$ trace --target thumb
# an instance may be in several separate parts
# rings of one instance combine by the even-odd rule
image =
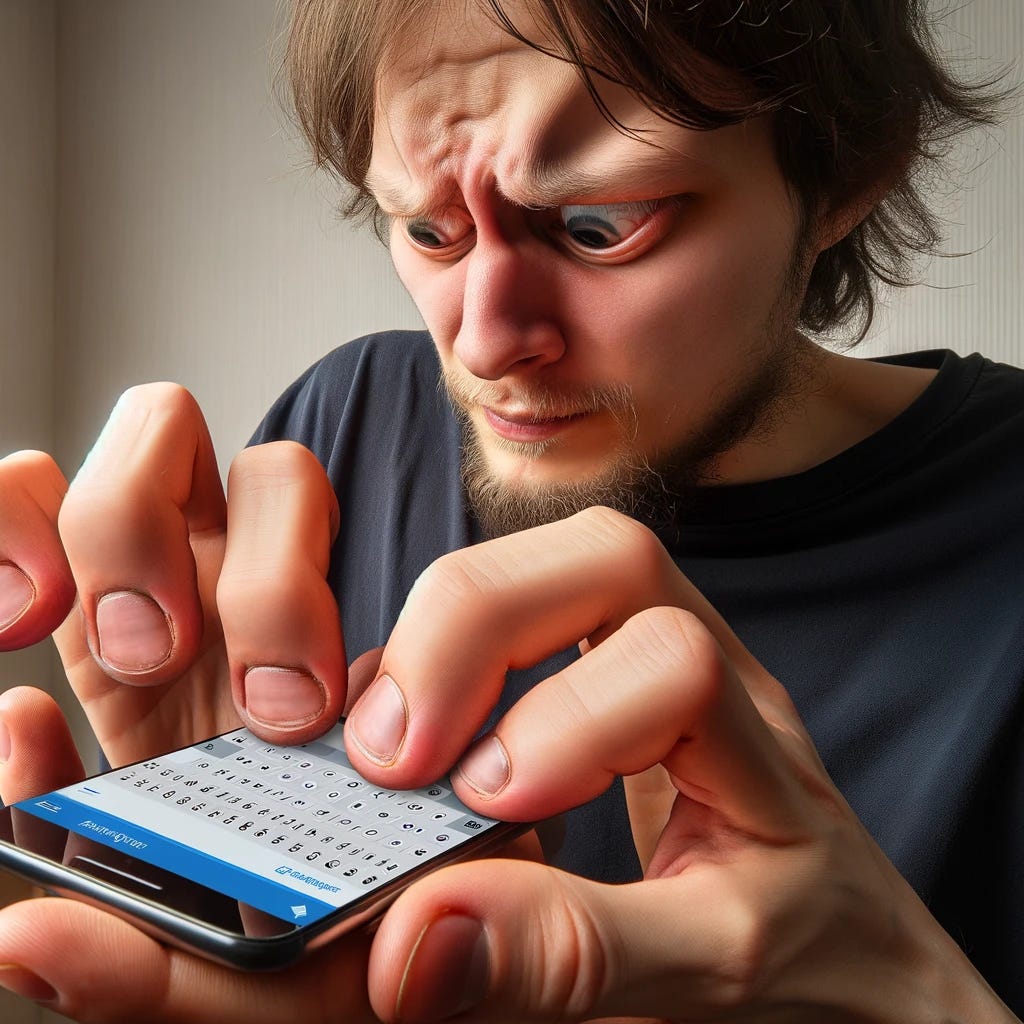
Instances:
[[[78,782],[84,777],[84,771],[67,722],[53,698],[40,690],[27,687],[17,687],[0,694],[0,798],[7,805]]]
[[[443,1020],[472,1010],[473,1021],[588,1020],[601,1017],[663,1017],[680,1013],[680,943],[699,939],[696,934],[683,938],[674,926],[680,904],[667,889],[672,879],[617,886],[600,884],[531,862],[489,860],[458,865],[436,873],[406,891],[382,921],[371,953],[369,991],[374,1010],[383,1021],[416,1024]],[[706,934],[700,973],[708,971],[714,943]],[[686,972],[697,985],[697,964],[692,962]],[[687,931],[704,932],[710,921]]]

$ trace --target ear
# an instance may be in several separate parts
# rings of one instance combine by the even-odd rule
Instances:
[[[908,152],[902,155],[866,186],[857,190],[849,197],[832,202],[826,199],[821,202],[815,216],[815,224],[810,236],[812,244],[810,250],[816,257],[841,241],[857,228],[888,195],[907,173],[913,154]]]
[[[869,215],[880,200],[865,202],[855,200],[835,207],[830,207],[823,203],[816,216],[816,223],[811,234],[812,243],[810,250],[815,257],[840,242],[859,226]]]

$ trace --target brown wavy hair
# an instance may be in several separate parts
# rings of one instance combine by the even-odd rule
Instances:
[[[969,128],[994,123],[1008,95],[1005,70],[983,81],[963,81],[939,53],[922,3],[915,0],[524,0],[553,43],[543,48],[555,58],[573,63],[604,115],[615,122],[601,101],[595,82],[602,78],[625,85],[665,119],[700,130],[711,130],[767,113],[773,117],[776,158],[809,223],[813,211],[838,207],[863,197],[880,196],[867,217],[843,239],[819,256],[812,270],[800,316],[801,327],[819,334],[850,327],[857,341],[864,337],[873,317],[877,281],[900,287],[912,283],[918,255],[935,253],[941,239],[940,221],[926,202],[927,170],[940,171],[952,141]],[[293,0],[285,63],[297,118],[311,146],[315,165],[329,167],[356,190],[345,212],[355,215],[377,212],[364,181],[371,154],[375,82],[389,50],[439,8],[438,0]],[[510,35],[541,48],[521,34],[500,0],[479,0]],[[743,90],[721,88],[738,75]]]

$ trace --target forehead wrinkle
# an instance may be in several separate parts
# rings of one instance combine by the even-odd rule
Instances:
[[[664,196],[689,190],[687,170],[714,169],[714,161],[696,133],[665,122],[626,91],[614,90],[614,111],[639,134],[624,134],[603,118],[572,69],[501,36],[483,48],[465,47],[433,35],[431,44],[414,50],[378,84],[378,122],[386,123],[386,147],[373,154],[365,183],[386,212],[405,217],[436,214],[467,199],[481,187],[522,208],[543,209],[588,200],[609,202]],[[544,87],[540,94],[528,84],[542,68]]]
[[[448,112],[444,114],[415,100],[415,84],[403,90],[405,100],[398,104],[398,123],[406,121],[402,133],[396,133],[394,111],[379,103],[375,141],[364,183],[380,208],[386,213],[408,218],[436,211],[458,193],[455,183],[444,171],[455,162],[453,151],[457,145],[453,132],[446,132],[438,122],[439,115],[454,129],[461,116]],[[418,175],[414,169],[417,165],[430,171]],[[388,144],[382,146],[382,126]]]
[[[546,159],[521,151],[508,162],[507,168],[494,174],[494,188],[505,201],[526,209],[548,209],[588,200],[613,201],[661,197],[687,190],[681,174],[688,165],[696,172],[706,171],[712,164],[693,153],[651,145],[641,156],[620,149],[586,167],[572,158]],[[461,191],[454,177],[440,173],[426,186],[416,186],[403,161],[407,184],[401,184],[371,172],[366,182],[384,210],[405,217],[421,216],[439,212],[446,206],[459,201]]]

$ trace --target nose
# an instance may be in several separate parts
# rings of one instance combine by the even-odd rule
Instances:
[[[528,372],[559,359],[564,354],[565,342],[558,315],[558,275],[550,253],[538,239],[508,239],[498,232],[478,237],[473,249],[465,258],[467,262],[461,322],[454,343],[454,353],[467,370],[479,379],[496,380],[510,373]]]

